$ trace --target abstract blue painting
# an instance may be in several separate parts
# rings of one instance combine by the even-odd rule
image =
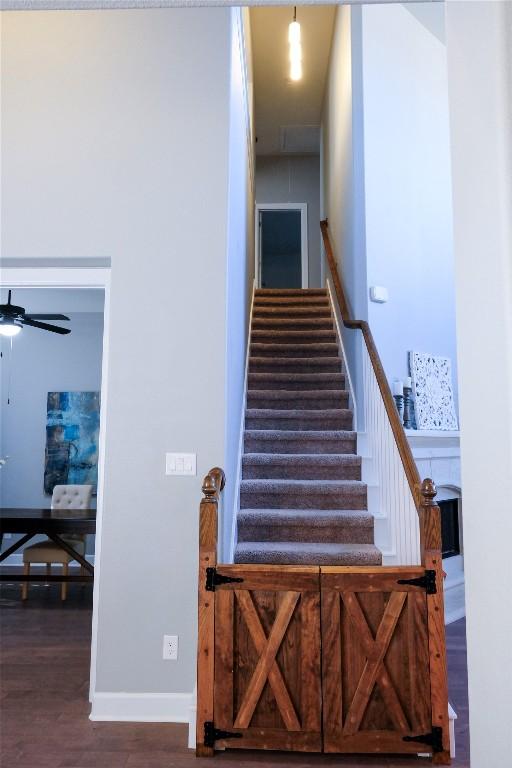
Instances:
[[[51,495],[56,484],[92,484],[95,492],[97,484],[98,445],[100,413],[100,392],[49,392],[47,399],[46,444],[44,478],[44,492]]]

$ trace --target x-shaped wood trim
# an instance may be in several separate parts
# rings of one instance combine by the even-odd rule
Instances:
[[[357,631],[367,658],[364,668],[346,717],[343,732],[346,736],[353,735],[358,731],[371,696],[376,681],[379,686],[384,700],[395,725],[400,731],[409,731],[409,725],[384,662],[384,658],[392,638],[394,631],[407,597],[407,592],[392,592],[374,639],[355,593],[346,591],[342,593],[343,602]]]
[[[257,664],[244,697],[234,724],[235,728],[243,729],[248,728],[267,679],[272,689],[280,712],[287,729],[291,731],[299,731],[301,727],[281,672],[276,661],[276,656],[286,632],[300,595],[298,592],[286,592],[279,608],[275,621],[267,638],[254,604],[251,594],[246,590],[235,590],[235,594],[245,621],[259,657]]]

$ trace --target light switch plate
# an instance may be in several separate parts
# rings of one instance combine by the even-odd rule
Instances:
[[[166,475],[183,476],[196,476],[197,472],[196,465],[196,454],[192,453],[166,453]]]

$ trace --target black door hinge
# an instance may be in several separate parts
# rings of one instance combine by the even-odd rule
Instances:
[[[407,579],[400,579],[396,582],[399,584],[417,586],[424,588],[427,594],[431,595],[437,593],[436,576],[436,571],[432,569],[433,570],[426,570],[423,576],[417,578]]]
[[[229,577],[218,573],[216,567],[206,567],[206,583],[205,587],[206,591],[215,591],[216,586],[229,583],[239,583],[243,582],[243,578],[237,577]]]
[[[217,740],[221,740],[237,738],[242,738],[244,734],[230,732],[218,729],[216,729],[212,721],[206,721],[204,724],[204,746],[213,748]]]
[[[407,736],[403,737],[403,741],[408,742],[416,742],[425,744],[431,747],[434,753],[441,752],[443,751],[443,729],[438,726],[433,726],[431,733],[415,736]]]

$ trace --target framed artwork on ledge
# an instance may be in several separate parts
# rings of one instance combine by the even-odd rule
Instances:
[[[413,386],[416,423],[419,430],[458,430],[458,424],[453,394],[451,363],[450,358],[411,351],[409,355],[410,368]]]

